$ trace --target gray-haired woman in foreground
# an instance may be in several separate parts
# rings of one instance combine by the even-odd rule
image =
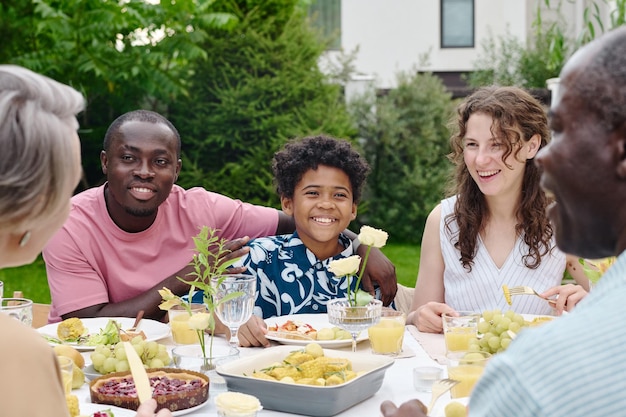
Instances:
[[[27,264],[34,260],[48,240],[61,226],[68,216],[71,196],[81,176],[80,142],[77,133],[78,123],[75,115],[84,109],[84,97],[72,88],[19,66],[0,65],[0,268]],[[69,415],[56,358],[52,350],[40,335],[9,316],[0,314],[0,401],[3,415],[38,417],[65,417]],[[139,407],[137,417],[153,416],[157,403],[153,400]],[[170,410],[160,410],[158,417],[172,416]]]

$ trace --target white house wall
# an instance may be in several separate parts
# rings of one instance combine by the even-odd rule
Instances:
[[[538,0],[475,0],[475,36],[473,48],[440,48],[440,0],[341,0],[341,34],[342,48],[346,53],[359,48],[354,64],[358,73],[374,77],[377,88],[393,88],[395,84],[395,76],[398,71],[409,71],[418,67],[421,55],[428,54],[428,66],[418,68],[435,72],[446,71],[470,71],[482,50],[482,43],[493,36],[497,38],[508,33],[525,42],[531,26]],[[580,11],[583,0],[565,1],[564,13],[575,28],[580,24],[575,18],[576,11]],[[337,53],[331,51],[325,59],[335,60]],[[545,17],[550,18],[549,11]]]

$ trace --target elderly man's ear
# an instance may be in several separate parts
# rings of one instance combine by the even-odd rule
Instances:
[[[621,127],[615,130],[614,135],[614,143],[616,155],[616,160],[618,161],[617,172],[618,177],[623,180],[626,180],[626,122],[621,125]]]

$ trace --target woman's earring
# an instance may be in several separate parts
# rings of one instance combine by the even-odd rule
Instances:
[[[22,247],[23,247],[27,244],[30,239],[31,235],[31,233],[30,231],[26,231],[22,237],[19,242],[19,246]]]

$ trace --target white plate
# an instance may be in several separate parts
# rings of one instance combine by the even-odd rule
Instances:
[[[114,320],[121,324],[122,329],[127,329],[133,326],[135,319],[124,317],[99,317],[95,318],[88,318],[80,319],[88,330],[88,334],[98,334],[100,330],[105,328],[109,320]],[[149,319],[142,319],[139,324],[137,331],[143,331],[148,341],[155,341],[168,336],[170,332],[168,324]],[[45,335],[57,338],[57,328],[59,323],[52,323],[36,329],[39,333]],[[80,345],[76,343],[65,342],[65,344],[73,347],[81,351],[90,351],[95,349],[95,346]],[[53,346],[58,344],[50,341],[49,344]]]
[[[109,405],[106,405],[80,402],[79,405],[80,411],[80,415],[89,416],[96,412],[101,411],[110,410],[117,417],[135,417],[136,412],[131,410]]]
[[[92,363],[91,365],[86,366],[83,368],[83,372],[85,376],[88,380],[90,380],[94,379],[103,375],[96,371]]]
[[[199,405],[186,409],[172,412],[172,415],[176,417],[177,416],[179,416],[194,412],[204,407],[209,404],[210,400],[208,400],[203,403]]]
[[[132,410],[127,409],[109,405],[98,404],[88,403],[80,403],[79,406],[81,415],[89,416],[98,411],[111,410],[116,417],[136,417],[136,412]],[[172,412],[172,416],[181,416],[190,413],[194,412],[207,405],[210,401],[206,401],[206,402],[199,405],[186,409]]]
[[[467,406],[469,402],[469,397],[458,398],[456,399],[452,399],[447,395],[443,396],[436,404],[433,410],[430,415],[432,417],[445,417],[445,409],[446,405],[450,403],[455,401]]]
[[[321,314],[299,314],[268,318],[265,321],[268,326],[282,325],[289,320],[296,321],[301,321],[308,324],[318,331],[324,328],[331,328],[335,326],[329,323],[327,314],[319,313]],[[315,342],[324,348],[336,348],[340,347],[351,346],[353,340],[349,339],[342,339],[340,340],[316,340]],[[272,340],[282,344],[303,346],[312,342],[309,340],[301,340],[285,338],[273,336],[266,336],[267,340]],[[366,330],[361,332],[357,338],[357,343],[368,340],[368,334]]]
[[[538,324],[546,323],[552,320],[557,318],[556,316],[546,315],[540,315],[522,314],[522,315],[527,323],[531,323],[536,319],[546,319],[546,321],[542,322]]]

